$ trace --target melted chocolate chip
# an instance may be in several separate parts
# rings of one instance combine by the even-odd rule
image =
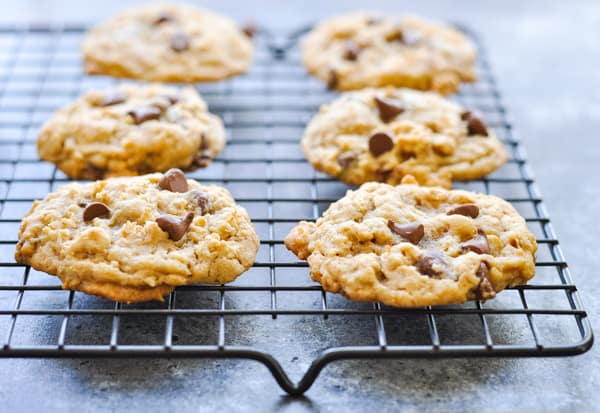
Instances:
[[[145,106],[147,107],[142,107],[131,110],[127,112],[133,119],[135,124],[138,125],[144,122],[151,120],[159,119],[162,112],[161,109],[155,106]]]
[[[190,192],[190,193],[192,197],[197,204],[201,211],[202,216],[203,215],[205,214],[209,211],[210,207],[209,200],[209,196],[206,192],[198,190],[194,190]]]
[[[183,217],[179,217],[168,214],[164,214],[155,219],[159,227],[164,231],[168,233],[170,239],[174,241],[178,241],[184,236],[193,220],[194,216],[193,212],[189,212]]]
[[[388,122],[393,119],[398,115],[404,112],[405,110],[400,101],[394,99],[390,99],[375,97],[374,100],[378,109],[380,119],[384,122]]]
[[[392,138],[388,134],[381,132],[379,132],[372,135],[369,139],[369,151],[375,158],[393,149],[394,145]]]
[[[252,38],[253,38],[257,30],[256,26],[254,22],[247,22],[242,26],[242,31],[247,37]]]
[[[165,95],[164,97],[169,100],[170,103],[173,104],[177,104],[175,103],[179,102],[179,96],[175,95]]]
[[[345,60],[354,61],[356,61],[361,51],[360,47],[353,41],[351,40],[346,40],[345,45],[344,52],[343,56]]]
[[[171,13],[165,12],[161,12],[154,21],[153,24],[155,25],[159,25],[163,23],[170,22],[175,20],[175,18]]]
[[[490,250],[486,235],[483,231],[479,230],[477,235],[472,239],[467,241],[460,244],[460,247],[464,250],[468,251],[472,251],[478,254],[489,254]]]
[[[177,52],[181,52],[186,50],[189,49],[190,45],[190,40],[188,36],[186,34],[182,33],[177,33],[172,36],[170,46],[173,51]]]
[[[327,83],[327,87],[332,90],[337,88],[339,84],[339,77],[337,71],[336,71],[332,69],[329,72],[329,79]]]
[[[489,278],[489,270],[487,262],[482,261],[475,275],[481,280],[475,291],[475,297],[479,300],[491,298],[495,297],[496,293],[491,282]]]
[[[457,214],[459,215],[468,216],[472,218],[476,218],[479,214],[479,208],[474,204],[462,204],[452,209],[447,212],[447,215],[453,215]]]
[[[470,111],[466,111],[461,114],[461,119],[467,121],[468,135],[475,135],[488,136],[488,132],[484,122],[476,115]]]
[[[208,150],[199,150],[194,156],[192,163],[193,166],[203,168],[207,167],[209,165],[212,158],[211,156],[211,152]]]
[[[160,181],[158,185],[160,189],[167,190],[174,192],[184,193],[188,191],[188,183],[184,173],[178,169],[174,168],[168,170],[163,176]]]
[[[200,142],[199,149],[201,150],[205,150],[209,148],[208,141],[204,133],[201,133],[200,138]]]
[[[397,224],[390,220],[389,219],[387,224],[390,230],[395,233],[406,239],[412,243],[416,245],[423,238],[424,234],[424,226],[417,222],[406,224]]]
[[[377,182],[386,182],[392,173],[393,171],[388,169],[378,168],[375,171],[375,175]]]
[[[96,218],[110,218],[111,211],[109,207],[103,203],[99,202],[93,202],[85,206],[83,213],[83,221],[88,222]]]
[[[87,164],[84,170],[83,175],[84,177],[89,179],[92,180],[97,180],[103,178],[106,172],[106,169],[102,168],[96,166],[91,164]]]
[[[443,254],[438,251],[425,251],[418,259],[415,265],[417,269],[421,274],[429,276],[435,278],[441,278],[445,275],[447,275],[447,263],[445,258]]]
[[[110,106],[122,103],[126,101],[127,99],[127,95],[119,91],[115,91],[104,96],[101,102],[101,106]]]
[[[357,159],[355,154],[350,152],[345,152],[347,153],[342,153],[337,159],[337,163],[344,169],[348,168],[352,162],[353,162]]]

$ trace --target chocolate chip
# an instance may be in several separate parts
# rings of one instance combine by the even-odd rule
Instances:
[[[461,114],[461,119],[467,121],[468,135],[475,135],[488,136],[488,132],[484,122],[476,115],[470,111],[466,111]]]
[[[369,139],[369,151],[375,158],[393,149],[394,145],[392,138],[388,134],[381,132],[379,132],[372,135]]]
[[[160,189],[167,190],[174,192],[184,193],[188,191],[188,183],[186,178],[184,174],[180,169],[172,168],[167,171],[160,180],[158,185]]]
[[[397,116],[405,111],[405,109],[402,105],[400,101],[394,99],[390,99],[375,97],[374,100],[379,112],[379,116],[383,122],[388,122]]]
[[[184,236],[193,220],[195,213],[189,212],[183,218],[168,214],[164,214],[156,218],[156,222],[161,229],[169,234],[169,238],[174,241],[178,241]]]
[[[165,95],[164,97],[169,100],[170,103],[173,104],[177,104],[175,103],[179,102],[179,96],[175,95]]]
[[[329,79],[327,83],[327,87],[332,90],[337,88],[339,84],[339,77],[337,71],[336,71],[332,69],[329,72]]]
[[[343,56],[345,60],[354,61],[356,61],[361,51],[360,47],[353,41],[351,40],[346,40],[345,45],[344,53]]]
[[[189,38],[186,34],[182,33],[177,33],[172,36],[170,45],[171,49],[177,52],[185,51],[185,50],[189,49]]]
[[[103,178],[106,172],[107,172],[105,168],[101,168],[96,166],[92,164],[87,164],[83,172],[83,176],[88,179],[93,180],[97,180]]]
[[[128,96],[121,92],[117,91],[115,91],[104,96],[101,103],[101,106],[110,106],[122,103],[126,101]]]
[[[194,190],[190,192],[190,193],[192,197],[199,207],[200,207],[202,215],[206,214],[209,210],[210,209],[209,204],[209,196],[206,192],[198,190]]]
[[[201,133],[200,138],[200,142],[199,149],[201,150],[205,150],[209,148],[208,141],[204,133]]]
[[[203,168],[208,166],[213,157],[212,152],[210,149],[209,141],[206,138],[205,134],[201,132],[200,137],[200,142],[197,151],[192,160],[192,167],[198,167]]]
[[[138,125],[144,122],[151,120],[159,119],[162,112],[161,109],[155,106],[145,106],[147,107],[142,107],[131,110],[127,112],[133,119],[135,124]]]
[[[382,22],[382,19],[378,17],[368,17],[366,21],[367,25],[374,25],[378,24]]]
[[[85,208],[87,206],[87,202],[78,202],[77,205],[82,208]]]
[[[109,207],[103,203],[99,202],[93,202],[85,206],[83,213],[83,220],[86,222],[93,220],[95,218],[110,218],[111,211]]]
[[[476,299],[480,300],[495,297],[496,293],[494,289],[492,284],[489,279],[489,271],[488,264],[483,261],[480,265],[475,275],[481,280],[477,287],[475,291],[475,295]]]
[[[468,216],[472,218],[476,218],[479,214],[479,208],[474,204],[462,204],[452,209],[447,212],[447,215],[453,215],[457,214],[459,215]]]
[[[445,258],[443,254],[437,251],[425,251],[418,259],[416,263],[416,268],[421,274],[436,278],[442,278],[443,275],[447,274],[447,267],[448,265]]]
[[[486,235],[483,231],[479,230],[477,235],[472,239],[467,241],[460,244],[460,247],[464,250],[468,251],[472,251],[478,254],[489,254],[490,250]]]
[[[473,116],[471,116],[468,120],[468,125],[469,135],[475,135],[488,136],[488,132],[486,127],[484,123],[480,118]]]
[[[247,37],[252,38],[253,38],[257,30],[256,26],[254,22],[247,22],[242,26],[242,31]]]
[[[357,159],[355,154],[350,152],[345,152],[347,153],[342,153],[337,159],[337,163],[344,169],[348,168],[352,162],[353,162]]]
[[[196,154],[195,154],[192,161],[192,165],[196,166],[197,167],[204,168],[208,166],[209,165],[212,158],[209,150],[201,150]]]
[[[170,22],[175,20],[175,18],[171,13],[165,12],[160,12],[158,16],[154,21],[153,24],[155,25],[159,25],[163,23]]]
[[[378,168],[374,171],[377,182],[386,182],[392,173],[392,170],[380,168]]]
[[[417,222],[406,224],[397,224],[390,220],[388,220],[388,226],[391,231],[401,236],[416,245],[423,238],[424,234],[424,226]]]

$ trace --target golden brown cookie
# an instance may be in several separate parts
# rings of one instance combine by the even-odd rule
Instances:
[[[364,12],[355,12],[328,19],[315,27],[305,38],[302,45],[302,59],[307,70],[327,84],[330,88],[340,90],[352,90],[372,86],[388,86],[407,87],[423,90],[433,90],[443,94],[448,94],[458,91],[461,82],[473,82],[476,78],[474,67],[476,56],[475,47],[464,34],[453,28],[443,24],[429,21],[413,16],[386,16]]]
[[[75,102],[57,111],[43,126],[38,135],[37,148],[41,159],[54,163],[70,178],[92,180],[115,176],[139,175],[173,168],[192,169],[207,166],[225,146],[225,132],[221,119],[208,112],[207,105],[192,87],[177,89],[156,84],[145,86],[124,85],[114,89],[87,92]]]
[[[235,279],[253,264],[259,245],[258,238],[245,210],[237,205],[227,190],[216,186],[204,186],[192,180],[187,180],[180,170],[173,169],[164,174],[157,173],[138,177],[113,178],[86,184],[73,183],[61,187],[41,201],[36,201],[22,222],[15,257],[18,262],[59,277],[63,283],[63,288],[77,290],[122,302],[159,300],[178,286],[195,283],[226,283]]]
[[[251,64],[253,47],[249,37],[228,18],[208,11],[189,6],[169,4],[159,4],[135,8],[122,12],[91,30],[87,35],[83,43],[84,66],[87,74],[98,74],[155,81],[182,82],[193,82],[224,79],[246,71]]]
[[[397,185],[405,175],[413,175],[421,185],[451,187],[453,180],[478,179],[493,171],[506,162],[507,156],[505,149],[492,130],[487,128],[481,117],[433,92],[422,92],[409,89],[381,88],[369,88],[359,91],[345,93],[330,104],[322,106],[319,112],[308,124],[301,142],[302,148],[309,162],[317,169],[350,184],[358,185],[371,180]]]
[[[524,284],[535,274],[536,239],[527,227],[525,221],[508,202],[496,197],[459,190],[449,190],[411,185],[392,186],[380,183],[367,183],[331,205],[316,222],[302,222],[290,232],[284,244],[301,259],[307,259],[313,280],[320,282],[326,291],[343,294],[352,300],[367,301],[380,301],[391,306],[410,307],[461,303],[468,300],[492,298],[506,287]]]

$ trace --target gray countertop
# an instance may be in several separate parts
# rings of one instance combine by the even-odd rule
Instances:
[[[180,411],[367,411],[433,411],[521,412],[598,411],[600,403],[600,348],[596,346],[586,354],[570,358],[540,359],[418,360],[382,361],[343,361],[329,365],[304,398],[286,398],[264,366],[251,361],[211,360],[102,360],[0,359],[0,411],[82,411],[99,412],[122,411],[165,411],[170,408]],[[431,17],[467,23],[482,35],[507,105],[527,150],[541,191],[585,306],[597,331],[600,311],[594,295],[600,288],[600,278],[596,275],[598,215],[600,211],[599,159],[600,101],[600,77],[597,65],[600,61],[600,3],[593,1],[572,2],[470,1],[439,2],[373,1],[368,6],[377,9],[417,12]],[[308,0],[293,3],[262,0],[251,2],[225,1],[203,1],[204,5],[241,20],[252,18],[260,23],[292,28],[348,9],[362,8],[359,1],[329,2]],[[53,21],[92,22],[106,17],[122,7],[125,1],[106,0],[93,7],[87,2],[49,0],[4,3],[0,21]]]

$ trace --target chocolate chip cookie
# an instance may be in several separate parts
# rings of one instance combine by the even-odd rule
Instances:
[[[192,87],[180,89],[158,85],[141,86],[125,85],[111,90],[88,92],[75,102],[59,110],[45,124],[39,132],[37,146],[40,158],[53,163],[70,178],[91,180],[114,176],[137,175],[165,170],[175,167],[186,169],[205,167],[225,146],[225,132],[221,119],[209,113],[206,104]]]
[[[369,88],[354,92],[347,92],[330,104],[322,106],[319,112],[307,126],[301,144],[308,161],[317,169],[350,184],[358,185],[370,181],[385,182],[391,184],[398,184],[405,175],[413,175],[421,185],[451,187],[453,180],[478,179],[500,167],[507,159],[506,151],[492,130],[488,128],[480,115],[448,100],[436,93],[387,87],[389,88]]]
[[[164,174],[157,173],[138,177],[113,178],[86,184],[74,183],[63,186],[40,201],[35,202],[21,224],[15,258],[18,262],[59,277],[65,289],[72,289],[122,302],[136,302],[150,300],[160,300],[177,286],[195,283],[226,283],[235,279],[253,264],[259,245],[258,238],[245,210],[237,205],[228,191],[218,186],[203,186],[195,181],[187,179],[181,170],[173,169]]]
[[[302,222],[290,232],[284,244],[301,259],[308,259],[313,280],[320,282],[327,292],[340,292],[352,300],[379,301],[391,306],[410,307],[459,303],[476,299],[484,300],[492,298],[506,287],[524,284],[534,276],[537,245],[534,235],[528,230],[525,221],[509,203],[497,197],[464,191],[425,187],[409,184],[395,186],[379,183],[367,183],[331,205],[317,222]]]
[[[99,74],[156,81],[191,82],[222,79],[245,72],[251,64],[253,48],[250,38],[228,18],[208,11],[188,6],[163,4],[146,6],[128,10],[99,25],[88,33],[83,43],[84,66],[87,74]]]
[[[302,59],[307,70],[327,84],[330,88],[340,90],[352,90],[372,86],[388,86],[407,87],[423,90],[434,90],[443,94],[449,94],[458,91],[461,82],[472,82],[476,80],[474,66],[476,59],[476,51],[474,46],[464,34],[453,28],[443,24],[431,22],[414,16],[387,16],[356,12],[332,18],[319,24],[306,36],[302,45]]]

